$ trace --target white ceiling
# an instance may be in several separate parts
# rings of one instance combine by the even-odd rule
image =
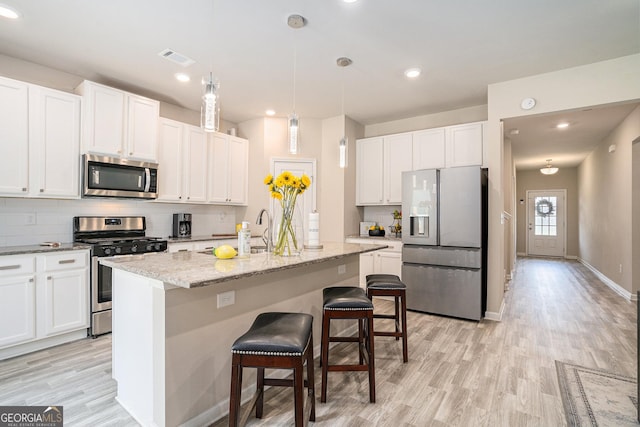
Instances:
[[[17,22],[0,18],[0,54],[16,57],[199,111],[202,77],[212,71],[221,83],[222,118],[235,123],[263,116],[267,107],[275,110],[278,116],[286,116],[293,108],[293,64],[296,51],[296,111],[301,117],[326,118],[341,114],[344,83],[344,113],[364,125],[454,109],[487,104],[487,84],[640,53],[640,0],[554,0],[483,2],[475,0],[360,0],[350,5],[339,0],[110,0],[0,0],[23,14]],[[186,69],[160,57],[156,54],[168,47],[197,61]],[[296,30],[287,27],[287,17],[296,12],[308,20],[307,27]],[[403,77],[404,68],[421,67],[424,74],[414,82]],[[343,55],[353,59],[353,66],[339,69],[334,61]],[[191,82],[183,85],[174,79],[176,71],[191,74]]]

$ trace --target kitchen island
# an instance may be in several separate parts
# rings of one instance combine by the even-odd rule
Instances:
[[[231,346],[234,340],[246,331],[259,313],[269,311],[307,312],[314,316],[314,346],[318,355],[322,313],[322,288],[335,285],[358,285],[359,254],[386,248],[383,244],[324,243],[323,250],[308,250],[296,257],[281,257],[270,254],[254,254],[244,259],[219,260],[210,254],[197,252],[157,253],[100,259],[100,263],[113,268],[113,376],[117,383],[117,400],[142,425],[172,426],[183,425],[206,425],[227,414],[230,383]],[[255,375],[248,369],[242,386],[248,389],[242,396],[250,396],[255,384]]]

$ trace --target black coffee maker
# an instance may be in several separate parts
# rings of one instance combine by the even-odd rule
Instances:
[[[173,233],[172,237],[179,238],[187,238],[191,237],[192,214],[186,213],[179,213],[177,214],[173,214]]]

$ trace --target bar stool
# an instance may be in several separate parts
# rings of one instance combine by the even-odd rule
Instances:
[[[262,418],[264,389],[264,385],[294,387],[295,426],[303,426],[306,420],[315,421],[315,403],[312,324],[313,318],[310,314],[269,312],[258,315],[249,330],[235,341],[232,347],[232,365],[229,422],[230,426],[244,426],[253,408],[256,407],[256,418]],[[245,413],[240,418],[240,410],[243,367],[257,367],[257,389]],[[282,369],[294,369],[293,379],[285,379],[265,378],[265,368]],[[303,379],[304,375],[303,368],[306,360],[307,367],[307,380]],[[307,386],[307,399],[303,398],[303,388]]]
[[[374,336],[391,336],[397,339],[402,338],[403,352],[403,362],[408,363],[406,315],[406,285],[400,280],[398,276],[389,274],[372,274],[366,276],[367,288],[367,296],[371,299],[375,296],[383,296],[394,297],[395,307],[394,315],[386,314],[374,314],[373,318],[392,319],[395,321],[395,331],[377,331],[374,329]]]
[[[368,371],[370,403],[375,403],[375,385],[373,323],[373,304],[361,287],[330,287],[323,290],[323,317],[321,351],[322,381],[321,402],[326,403],[327,379],[328,371]],[[359,364],[329,365],[329,348],[331,342],[357,342],[359,349]],[[358,337],[339,337],[330,335],[330,322],[334,319],[358,319]]]

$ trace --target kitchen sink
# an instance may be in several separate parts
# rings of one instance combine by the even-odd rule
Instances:
[[[251,254],[267,253],[267,247],[265,246],[252,246],[251,249]],[[199,253],[210,255],[214,255],[212,250],[206,250],[204,251],[199,251]],[[237,252],[237,248],[233,248],[236,249]]]

